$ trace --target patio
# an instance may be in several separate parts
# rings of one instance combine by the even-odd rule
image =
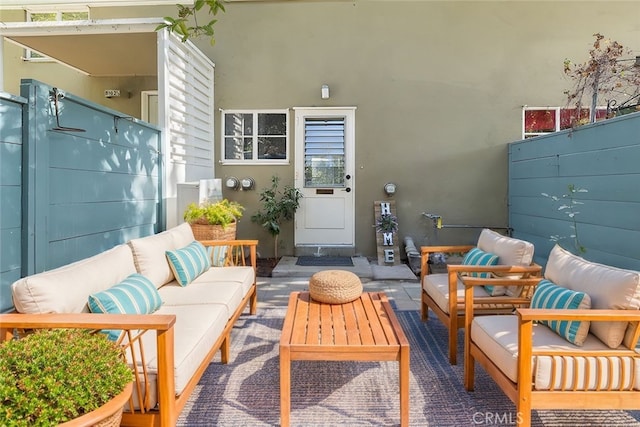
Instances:
[[[209,425],[279,425],[278,343],[289,292],[307,290],[308,277],[258,277],[258,312],[257,316],[243,315],[232,334],[231,360],[228,365],[219,364],[219,357],[211,364],[178,419],[178,426]],[[392,303],[411,345],[410,426],[515,425],[517,415],[511,402],[484,372],[478,375],[478,385],[474,393],[465,392],[462,382],[462,364],[454,367],[447,362],[446,329],[434,318],[425,324],[420,321],[420,286],[418,280],[400,280],[386,279],[363,282],[365,292],[384,291]],[[292,367],[292,408],[291,425],[399,425],[397,364],[390,362],[298,362]],[[570,425],[599,426],[640,426],[640,411],[536,411],[533,420],[533,426]],[[460,347],[463,342],[460,330]]]

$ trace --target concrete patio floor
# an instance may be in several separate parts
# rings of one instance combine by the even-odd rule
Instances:
[[[308,290],[308,280],[315,271],[334,269],[351,270],[361,278],[365,292],[375,292],[384,291],[389,299],[394,302],[396,310],[420,310],[420,288],[419,279],[410,269],[407,265],[403,264],[395,266],[379,266],[369,262],[363,257],[353,257],[355,267],[303,267],[295,265],[295,257],[284,257],[290,258],[278,264],[274,270],[273,277],[257,277],[258,307],[286,307],[290,292]]]

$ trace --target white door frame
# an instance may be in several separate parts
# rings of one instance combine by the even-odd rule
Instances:
[[[304,172],[304,162],[305,158],[304,147],[304,117],[322,118],[345,117],[345,168],[344,173],[350,177],[345,183],[345,187],[334,188],[334,195],[343,198],[344,206],[344,228],[328,228],[326,233],[321,233],[321,238],[305,235],[306,223],[305,219],[311,214],[306,210],[305,196],[301,200],[300,207],[296,213],[294,243],[296,247],[331,247],[354,248],[355,244],[355,115],[356,107],[294,107],[295,115],[295,156],[294,177],[295,187],[301,189],[304,195],[306,190],[304,184],[305,179]],[[314,201],[315,205],[322,204],[322,201]]]

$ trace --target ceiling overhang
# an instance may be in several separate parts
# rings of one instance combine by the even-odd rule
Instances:
[[[103,77],[112,76],[156,76],[158,72],[157,54],[158,34],[155,30],[158,25],[164,21],[160,18],[150,19],[127,19],[48,22],[25,22],[0,24],[0,35],[7,40],[51,58],[91,76]]]

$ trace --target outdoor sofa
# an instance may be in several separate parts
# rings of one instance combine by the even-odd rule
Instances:
[[[620,269],[588,261],[567,251],[556,245],[552,250],[546,265],[544,279],[537,285],[529,308],[520,308],[512,315],[474,317],[473,297],[474,289],[494,280],[468,277],[463,279],[466,287],[465,316],[466,320],[464,376],[465,388],[471,392],[474,388],[474,370],[476,360],[516,405],[516,418],[518,425],[530,426],[532,409],[640,409],[640,276],[639,272]]]
[[[486,286],[473,288],[475,304],[476,315],[485,314],[507,313],[512,311],[514,307],[528,305],[533,288],[518,285],[527,284],[534,284],[538,282],[529,278],[541,275],[541,267],[533,263],[534,245],[529,242],[503,235],[489,229],[482,229],[476,245],[421,246],[421,315],[423,321],[427,321],[430,308],[447,328],[449,333],[449,359],[451,364],[457,364],[457,339],[458,329],[464,328],[464,288],[461,278],[465,276],[488,277],[508,277],[516,280],[512,286]],[[433,253],[466,253],[461,265],[447,265],[447,272],[431,274],[429,259]],[[510,298],[501,298],[501,304],[496,304],[494,296],[506,296]]]
[[[256,279],[256,240],[195,242],[190,226],[185,223],[162,233],[132,240],[89,258],[45,272],[22,278],[11,286],[16,313],[0,315],[1,340],[9,339],[18,331],[39,328],[77,328],[101,330],[123,345],[135,375],[134,395],[125,408],[122,424],[173,426],[192,391],[219,349],[222,363],[229,361],[230,336],[232,327],[247,305],[251,314],[255,314],[257,306]],[[90,314],[90,310],[99,312],[128,314]],[[204,249],[206,256],[205,262],[201,256]],[[201,244],[212,248],[207,250]]]

